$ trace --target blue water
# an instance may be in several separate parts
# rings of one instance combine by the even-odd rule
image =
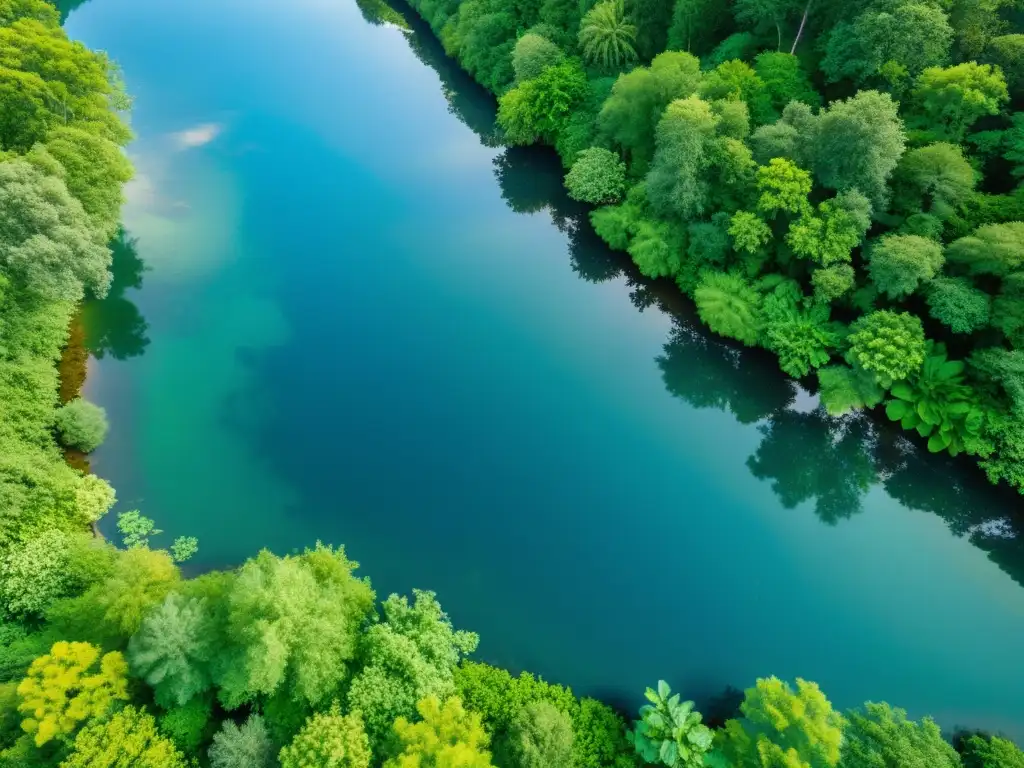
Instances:
[[[91,0],[69,14],[68,32],[120,61],[135,101],[131,155],[138,169],[123,220],[136,246],[119,249],[120,286],[113,299],[90,309],[94,352],[86,394],[109,410],[114,429],[92,465],[118,488],[121,509],[140,508],[171,535],[199,536],[193,570],[237,564],[264,546],[281,553],[322,540],[346,546],[380,593],[435,588],[458,626],[481,632],[479,657],[634,706],[644,687],[660,678],[705,704],[728,684],[743,688],[765,674],[816,679],[839,707],[883,699],[952,725],[988,726],[1024,737],[1024,670],[1018,660],[1024,633],[1024,573],[1018,498],[990,490],[973,467],[924,455],[885,425],[831,420],[767,358],[707,339],[671,286],[652,285],[595,240],[582,209],[564,198],[557,160],[544,150],[504,150],[491,140],[494,103],[457,70],[423,29],[370,24],[352,0],[151,0]]]

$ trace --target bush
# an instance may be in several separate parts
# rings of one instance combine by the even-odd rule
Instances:
[[[76,398],[57,410],[55,424],[61,442],[67,447],[89,452],[95,450],[105,439],[108,429],[108,424],[105,411],[101,407],[80,398]]]
[[[572,168],[566,176],[565,181],[569,194],[573,199],[597,205],[615,203],[620,200],[625,189],[626,179],[626,166],[615,153],[603,148],[591,147],[580,152]]]

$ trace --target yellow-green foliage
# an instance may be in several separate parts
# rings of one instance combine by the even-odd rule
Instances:
[[[153,717],[145,711],[129,706],[113,715],[109,720],[88,726],[77,735],[72,753],[60,764],[60,768],[120,768],[124,766],[138,766],[142,768],[188,768],[183,756],[175,747],[172,741],[158,732]]]
[[[393,726],[400,746],[399,754],[385,762],[384,768],[480,768],[492,768],[488,737],[482,726],[479,715],[467,711],[458,697],[451,697],[443,703],[431,695],[417,703],[417,710],[421,718],[420,722],[412,723],[400,716]]]
[[[343,716],[336,701],[327,713],[314,714],[306,723],[290,744],[281,750],[279,758],[282,768],[368,768],[371,758],[370,744],[358,712]]]
[[[36,745],[41,746],[56,738],[67,738],[84,722],[105,716],[117,700],[127,700],[127,663],[119,652],[107,653],[100,658],[100,649],[87,643],[61,641],[54,644],[49,654],[40,657],[32,663],[25,678],[18,686],[19,710],[25,717],[21,724],[24,731],[33,736]],[[99,669],[95,668],[98,659]]]

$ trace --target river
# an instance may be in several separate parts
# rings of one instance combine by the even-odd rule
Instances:
[[[766,674],[817,680],[838,707],[882,699],[950,725],[987,726],[1024,738],[1024,553],[1019,498],[991,489],[970,465],[926,456],[885,424],[825,418],[813,395],[784,378],[770,358],[709,339],[671,286],[650,283],[595,239],[582,208],[564,197],[557,160],[548,150],[502,149],[491,138],[494,102],[455,67],[420,23],[405,31],[351,0],[91,0],[69,13],[69,34],[119,60],[135,102],[131,154],[138,170],[124,215],[127,234],[116,251],[114,291],[86,311],[91,364],[86,395],[107,408],[114,427],[92,466],[118,488],[121,510],[139,507],[171,536],[196,535],[201,543],[191,571],[237,564],[263,547],[282,553],[323,541],[345,545],[380,593],[434,588],[458,626],[481,633],[480,657],[634,707],[644,687],[662,678],[706,707],[727,685],[745,687]]]

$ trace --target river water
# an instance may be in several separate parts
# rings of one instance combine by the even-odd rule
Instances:
[[[494,102],[448,61],[421,23],[404,30],[350,0],[91,0],[69,13],[69,33],[120,61],[135,101],[132,181],[111,296],[86,310],[92,360],[86,394],[108,409],[114,428],[92,465],[119,490],[119,509],[140,508],[171,535],[199,536],[193,570],[237,564],[265,546],[281,554],[322,540],[345,545],[381,593],[434,588],[458,626],[481,632],[480,658],[526,670],[632,707],[645,686],[661,678],[705,706],[728,685],[745,687],[764,674],[815,679],[839,707],[881,699],[953,725],[986,726],[1024,737],[1024,555],[1019,498],[990,489],[971,466],[924,455],[885,425],[827,419],[811,395],[783,377],[772,360],[707,338],[671,285],[650,284],[595,239],[582,209],[564,197],[557,160],[546,150],[502,149],[491,138]]]

